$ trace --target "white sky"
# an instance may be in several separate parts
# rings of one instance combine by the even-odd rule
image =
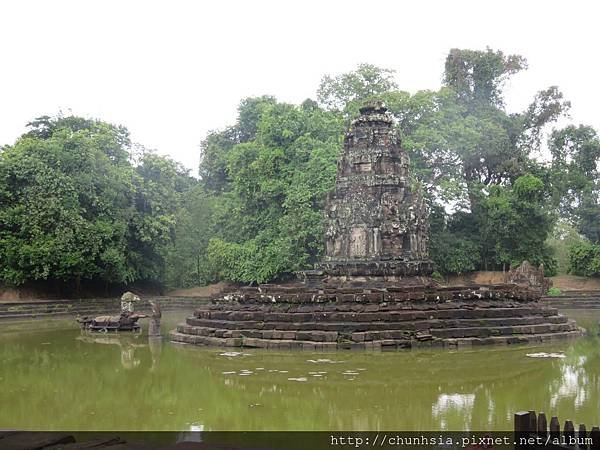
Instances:
[[[572,103],[572,120],[600,127],[598,75],[600,71],[599,7],[592,1],[422,1],[327,0],[233,1],[215,0],[201,1],[53,0],[49,1],[5,0],[0,2],[0,144],[12,144],[32,118],[62,111],[124,125],[131,131],[133,140],[182,162],[196,174],[199,157],[199,144],[208,131],[234,123],[238,101],[247,96],[271,94],[283,101],[298,103],[308,97],[314,98],[321,76],[349,71],[362,61],[397,70],[399,88],[410,91],[439,88],[446,54],[452,47],[476,49],[492,48],[526,56],[530,69],[514,77],[508,86],[507,103],[510,112],[527,106],[536,91],[557,84]]]

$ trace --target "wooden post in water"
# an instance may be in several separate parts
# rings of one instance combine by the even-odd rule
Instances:
[[[529,437],[531,430],[531,412],[522,411],[514,414],[514,421],[515,443],[516,441],[515,448],[517,450],[522,450],[528,447],[525,442],[521,442]]]
[[[557,416],[553,416],[551,419],[550,424],[550,436],[552,440],[561,438],[560,437],[560,424]]]
[[[514,413],[515,450],[533,449],[540,450],[600,450],[600,427],[594,426],[589,433],[585,424],[581,423],[576,434],[574,423],[570,420],[565,420],[563,431],[561,436],[560,422],[557,416],[553,416],[548,427],[545,413],[540,412],[536,420],[536,415],[535,411],[531,410]],[[528,443],[528,438],[539,437],[544,443],[549,436],[551,441],[547,447],[546,444]]]
[[[547,438],[547,420],[544,412],[540,412],[538,418],[537,422],[538,424],[538,432],[537,434],[543,438]]]
[[[529,414],[530,419],[529,426],[529,434],[537,434],[537,416],[535,411],[530,409]]]
[[[575,436],[575,431],[573,423],[571,420],[566,420],[564,426],[563,433],[565,440],[566,444],[574,447],[574,444],[571,443],[574,442]]]
[[[588,445],[584,442],[587,437],[587,432],[585,424],[580,424],[579,426],[578,439],[579,444],[578,445],[580,449],[587,449]]]
[[[590,434],[591,439],[592,437],[592,444],[590,447],[591,450],[600,450],[600,429],[598,426],[594,426],[591,431]]]

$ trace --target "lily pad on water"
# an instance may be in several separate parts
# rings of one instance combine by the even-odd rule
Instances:
[[[331,363],[333,364],[338,363],[342,363],[346,361],[339,361],[328,359],[318,359],[316,360],[310,359],[306,361],[308,362],[315,363]]]
[[[221,352],[223,353],[219,353],[219,356],[233,357],[244,356],[248,356],[249,354],[241,352]]]
[[[526,355],[527,357],[536,358],[564,358],[567,356],[563,353],[553,353],[539,352],[537,353],[531,353]]]

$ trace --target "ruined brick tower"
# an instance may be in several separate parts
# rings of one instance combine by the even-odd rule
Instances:
[[[432,274],[432,264],[428,257],[427,248],[428,214],[422,198],[419,193],[411,189],[409,177],[409,157],[401,148],[399,140],[393,127],[393,119],[380,102],[363,106],[360,110],[360,116],[354,120],[345,138],[343,152],[339,160],[335,189],[328,196],[326,210],[328,225],[326,233],[326,255],[320,267],[326,274],[341,276],[387,276],[399,277]]]

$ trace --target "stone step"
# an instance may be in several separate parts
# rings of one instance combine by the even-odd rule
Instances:
[[[441,321],[441,327],[431,327],[434,328],[458,328],[481,327],[513,326],[522,325],[537,325],[547,323],[556,324],[565,323],[568,321],[568,317],[561,315],[556,315],[554,316],[532,316],[518,317],[496,318],[474,319],[449,319]]]
[[[566,290],[561,292],[561,294],[553,296],[547,296],[544,298],[551,298],[572,297],[595,296],[600,296],[600,291],[596,290],[579,290],[575,291],[571,290]]]
[[[391,339],[367,342],[320,342],[296,340],[279,340],[252,338],[220,338],[214,337],[189,335],[175,331],[171,331],[169,335],[172,342],[199,345],[206,345],[224,347],[258,348],[281,349],[324,350],[351,349],[385,349],[410,348],[413,346],[419,346],[419,341],[401,340],[397,340]],[[443,345],[441,341],[437,345]]]
[[[216,310],[200,308],[195,311],[194,316],[200,320],[240,321],[295,322],[309,322],[313,321],[326,322],[373,322],[378,321],[391,322],[440,319],[465,319],[508,318],[532,316],[546,317],[556,315],[559,310],[549,307],[520,307],[518,308],[493,308],[469,309],[465,308],[439,309],[425,311],[408,309],[398,309],[394,310],[384,309],[344,311],[309,311],[287,312],[275,309],[234,311],[228,310]]]
[[[577,329],[574,321],[569,321],[565,323],[548,323],[536,325],[529,325],[505,327],[497,327],[491,328],[487,327],[432,329],[430,331],[433,336],[441,339],[460,338],[473,337],[484,338],[496,336],[540,334],[573,331]]]
[[[191,326],[235,330],[243,329],[280,330],[308,330],[354,332],[374,330],[408,330],[417,331],[430,328],[434,329],[441,328],[488,327],[523,325],[534,325],[546,323],[565,323],[568,319],[560,314],[550,316],[533,316],[498,318],[460,319],[440,319],[387,322],[382,321],[372,322],[354,321],[356,322],[316,321],[292,322],[268,322],[243,320],[237,321],[202,319],[192,317],[186,318],[186,323]]]
[[[0,312],[0,321],[18,318],[31,319],[58,316],[70,316],[101,315],[109,314],[110,315],[117,315],[121,311],[117,308],[111,307],[113,308],[84,308],[62,309],[40,309],[42,310],[31,309],[24,311],[4,311]],[[170,307],[163,307],[162,310],[167,311],[182,309],[182,307],[174,306]],[[137,309],[138,312],[145,313],[149,313],[151,309],[142,307]]]
[[[46,313],[68,313],[72,311],[68,309],[60,309],[41,309],[40,310],[30,309],[19,311],[18,310],[12,311],[0,311],[0,320],[2,317],[27,314]]]
[[[432,328],[425,326],[414,329],[405,328],[397,329],[368,327],[358,331],[344,324],[337,324],[339,329],[326,331],[322,329],[314,328],[318,323],[302,324],[303,329],[272,329],[248,328],[248,323],[242,323],[238,329],[216,327],[196,326],[186,323],[177,325],[176,332],[192,335],[220,338],[247,338],[285,340],[298,340],[324,342],[345,341],[360,342],[384,339],[410,339],[423,334],[442,339],[470,337],[485,337],[518,334],[534,334],[564,331],[571,331],[576,329],[575,323],[562,316],[556,316],[553,321],[538,323],[531,325],[501,326],[476,326],[459,328],[443,324],[445,327]]]
[[[560,306],[561,311],[562,310],[593,310],[600,309],[600,302],[597,304],[586,305],[568,304]]]
[[[564,303],[568,303],[591,302],[596,302],[600,301],[600,297],[584,297],[580,298],[565,298],[557,299],[553,298],[548,300],[543,301],[549,305]]]
[[[119,306],[119,300],[115,298],[107,298],[105,299],[85,299],[63,300],[48,300],[28,301],[24,302],[18,301],[0,302],[0,311],[9,308],[15,307],[26,308],[30,307],[35,308],[46,306],[48,307],[69,305],[72,307],[77,307],[96,306],[100,307],[113,306]],[[137,304],[141,306],[149,306],[149,299],[154,299],[159,301],[163,305],[203,305],[209,302],[208,298],[198,297],[152,297],[143,299]]]
[[[505,336],[495,336],[484,338],[471,337],[451,339],[444,340],[444,346],[449,347],[465,347],[481,345],[512,344],[534,344],[569,338],[576,338],[582,335],[579,330],[574,330],[570,331],[535,334],[528,334]]]
[[[64,317],[73,316],[72,312],[50,312],[52,313],[45,312],[41,313],[37,312],[36,313],[32,313],[12,314],[8,315],[0,316],[0,321],[12,321],[16,319],[19,320],[24,319],[22,320],[28,319],[32,320],[36,319],[40,319],[58,317]]]
[[[544,304],[561,309],[600,309],[600,291],[591,291],[567,291],[557,296],[547,296],[542,298]]]
[[[252,338],[223,338],[185,334],[178,331],[170,331],[170,338],[172,342],[197,345],[206,345],[222,347],[264,348],[275,349],[331,350],[346,349],[386,350],[427,347],[446,347],[450,348],[472,346],[478,345],[539,343],[561,339],[579,337],[582,333],[578,330],[535,334],[519,334],[507,336],[497,336],[482,338],[473,337],[449,339],[430,339],[426,340],[410,339],[384,339],[361,342],[320,342],[297,340],[279,340]]]

